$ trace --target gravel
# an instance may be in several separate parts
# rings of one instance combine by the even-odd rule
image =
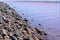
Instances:
[[[1,2],[0,3],[0,40],[47,40],[46,36],[47,38],[47,34],[42,30],[43,31],[36,29],[38,28],[32,28],[30,24],[29,23],[29,22],[26,18],[24,19],[20,16],[19,15],[13,8],[9,7],[10,6],[5,3]],[[43,36],[43,37],[42,38],[42,36]],[[45,38],[44,39],[44,37],[45,37]]]

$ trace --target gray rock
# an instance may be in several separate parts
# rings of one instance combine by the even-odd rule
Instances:
[[[2,34],[7,34],[5,29],[2,29]]]
[[[30,37],[28,36],[24,36],[24,39],[22,40],[30,40]]]

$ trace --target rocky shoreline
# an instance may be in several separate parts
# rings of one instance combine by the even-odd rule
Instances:
[[[32,28],[29,23],[29,21],[25,18],[26,19],[22,19],[22,18],[13,8],[9,7],[10,6],[5,3],[1,2],[0,2],[0,40],[47,40],[47,33],[46,33],[42,30],[40,30],[36,28]]]

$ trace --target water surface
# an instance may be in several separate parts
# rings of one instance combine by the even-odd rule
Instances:
[[[60,17],[59,13],[60,15],[59,10],[59,8],[60,4],[59,6],[60,3],[50,3],[46,2],[48,3],[44,2],[7,2],[7,4],[8,4],[13,8],[16,10],[17,10],[17,11],[21,16],[25,18],[26,17],[31,23],[33,27],[38,27],[36,28],[41,29],[40,26],[38,26],[39,23],[42,24],[42,25],[44,29],[49,35],[51,40],[59,40],[60,38]],[[33,19],[33,23],[32,21]],[[25,15],[22,15],[23,14]]]

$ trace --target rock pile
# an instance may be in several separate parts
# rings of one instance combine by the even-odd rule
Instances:
[[[8,7],[10,6],[2,2],[0,2],[0,40],[47,40],[46,36],[47,38],[47,34],[42,31],[37,29],[38,28],[32,28],[29,24],[27,19],[25,18],[26,19],[22,19],[21,15],[20,17],[19,15],[15,10],[10,7]]]

